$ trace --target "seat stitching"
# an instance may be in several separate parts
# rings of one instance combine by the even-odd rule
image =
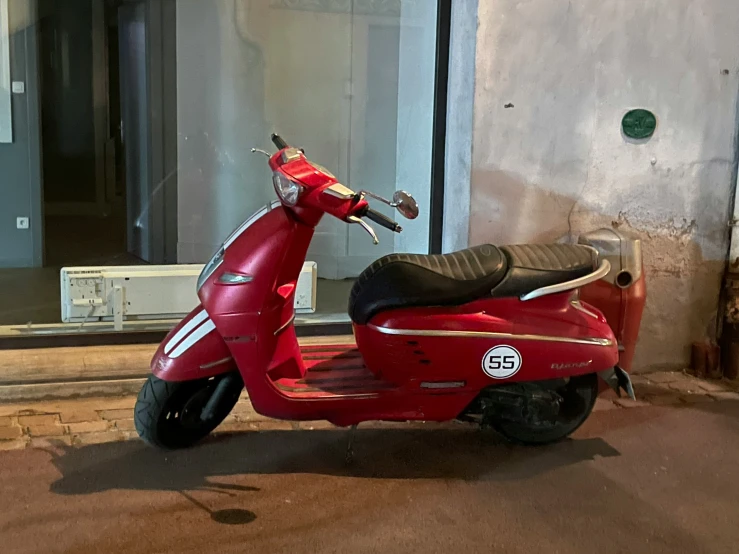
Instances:
[[[446,256],[442,256],[441,258],[446,264],[448,268],[449,274],[453,275],[453,272],[450,265],[447,257]],[[444,273],[445,276],[450,276],[446,273]]]
[[[482,264],[478,258],[477,253],[475,249],[472,249],[467,251],[471,253],[471,254],[477,263],[480,268],[480,270],[484,275],[485,271]]]
[[[524,264],[528,267],[537,267],[538,265],[536,262],[536,254],[534,250],[531,246],[527,245],[521,245],[520,248]]]
[[[535,248],[538,255],[538,263],[537,267],[541,269],[546,269],[547,267],[552,265],[552,261],[548,254],[546,249],[537,244]],[[555,262],[556,264],[556,257]]]
[[[533,263],[536,268],[542,268],[547,261],[546,255],[538,245],[532,245],[527,247],[528,250],[532,252]]]
[[[521,258],[519,254],[519,250],[517,246],[506,247],[511,258],[510,262],[512,266],[519,266],[523,264],[523,260]]]
[[[439,261],[439,257],[441,256],[434,256],[434,260],[436,263],[437,270],[436,272],[440,274],[441,274],[441,262]]]
[[[461,275],[460,280],[467,280],[467,275],[466,277],[465,273],[460,264],[457,256],[458,252],[454,252],[456,253],[452,253],[452,258],[455,262],[457,266],[459,269]]]
[[[559,268],[568,268],[571,264],[571,260],[570,253],[566,247],[557,245],[551,248],[551,251],[554,256]]]
[[[570,245],[560,245],[553,251],[559,260],[562,267],[570,268],[577,263],[577,257],[572,255],[574,254]]]
[[[567,265],[567,260],[565,255],[564,262],[560,254],[557,246],[551,247],[542,247],[545,253],[545,256],[553,269],[560,268]]]
[[[469,250],[465,250],[461,252],[462,257],[464,260],[471,276],[471,279],[475,279],[478,275],[471,263],[468,256],[469,254]],[[486,274],[484,271],[480,277],[482,277]]]

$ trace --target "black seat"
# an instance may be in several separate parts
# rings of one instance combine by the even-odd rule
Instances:
[[[597,266],[598,258],[597,251],[587,246],[563,244],[533,244],[501,247],[508,261],[508,272],[506,276],[492,291],[492,297],[502,297],[521,296],[540,288],[576,279],[592,273]]]
[[[507,259],[500,249],[491,245],[483,245],[445,255],[392,254],[382,257],[369,266],[358,278],[351,291],[349,305],[349,314],[353,321],[359,324],[366,324],[375,314],[385,310],[405,307],[460,305],[477,299],[487,294],[504,279],[507,269]]]
[[[446,255],[393,254],[380,258],[366,269],[355,282],[350,295],[349,314],[355,323],[365,324],[376,314],[385,310],[408,307],[461,305],[487,296],[498,297],[521,296],[536,289],[585,276],[593,271],[597,262],[596,250],[585,246],[560,244],[536,245],[497,246],[483,245]]]

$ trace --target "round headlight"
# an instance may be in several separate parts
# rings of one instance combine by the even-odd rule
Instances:
[[[278,195],[284,203],[290,206],[295,206],[302,191],[303,187],[298,183],[289,179],[285,175],[280,172],[273,172],[273,184]]]

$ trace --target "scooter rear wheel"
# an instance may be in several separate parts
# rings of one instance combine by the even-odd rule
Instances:
[[[590,415],[598,395],[598,380],[596,374],[591,374],[570,378],[564,386],[555,389],[556,393],[561,396],[561,402],[559,406],[559,413],[555,419],[550,421],[535,420],[537,418],[523,418],[516,420],[505,418],[496,418],[491,421],[493,427],[510,441],[526,445],[543,445],[557,442],[564,439],[580,427]]]
[[[239,379],[223,396],[210,418],[203,420],[200,415],[213,394],[219,382],[225,375],[214,378],[180,382],[168,382],[151,375],[142,388],[138,396],[134,412],[134,423],[139,436],[150,445],[167,449],[176,449],[188,447],[203,439],[221,423],[234,407],[243,389],[243,382]]]

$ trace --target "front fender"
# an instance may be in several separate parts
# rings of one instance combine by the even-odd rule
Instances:
[[[151,368],[154,375],[162,380],[176,382],[210,377],[233,371],[236,365],[226,344],[201,304],[176,326],[159,346],[151,362]]]

